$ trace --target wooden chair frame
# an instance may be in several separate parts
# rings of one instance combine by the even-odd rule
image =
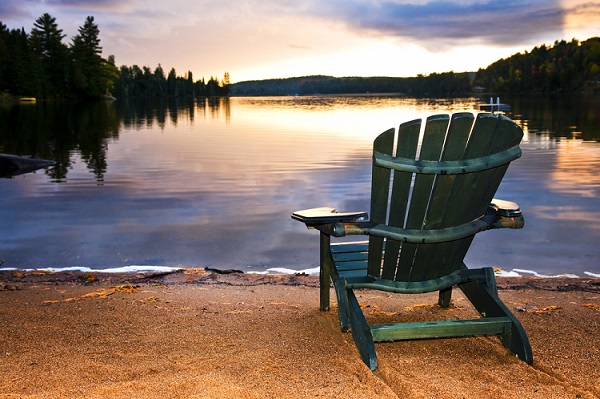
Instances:
[[[531,346],[522,325],[498,297],[493,268],[469,269],[462,261],[476,233],[495,228],[523,228],[524,219],[517,203],[492,199],[510,162],[521,156],[519,145],[523,131],[507,117],[495,114],[458,113],[451,115],[435,115],[428,118],[422,130],[420,119],[401,124],[397,135],[394,128],[383,133],[374,141],[371,219],[366,212],[337,213],[334,208],[324,207],[294,212],[292,218],[320,231],[320,310],[330,309],[330,281],[334,286],[338,303],[340,326],[343,331],[351,330],[362,359],[374,371],[378,366],[374,342],[479,335],[497,335],[505,347],[530,365],[533,361]],[[356,298],[354,289],[375,289],[394,293],[409,294],[439,291],[438,305],[449,307],[454,286],[459,287],[482,317],[469,319],[369,325]],[[332,243],[330,238],[356,234],[369,235],[368,241]]]

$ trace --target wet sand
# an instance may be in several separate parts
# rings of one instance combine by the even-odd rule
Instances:
[[[219,274],[204,270],[189,270],[166,274],[131,274],[53,273],[0,271],[0,398],[439,398],[600,398],[600,279],[540,279],[527,277],[498,279],[501,298],[523,323],[533,346],[534,366],[529,366],[508,353],[495,337],[481,337],[395,342],[376,345],[380,367],[374,374],[361,361],[350,334],[340,332],[335,308],[330,312],[318,311],[318,277],[302,275],[277,276],[273,275]],[[359,297],[368,318],[382,322],[396,320],[417,321],[442,317],[460,318],[475,314],[466,300],[456,289],[450,309],[436,307],[436,294],[401,296],[362,290]]]

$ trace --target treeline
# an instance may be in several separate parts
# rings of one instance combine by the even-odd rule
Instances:
[[[106,96],[128,97],[201,96],[222,96],[228,94],[229,75],[225,73],[223,80],[211,77],[208,83],[203,80],[194,81],[191,71],[182,77],[177,75],[173,68],[166,76],[160,65],[152,71],[149,67],[125,66],[118,68],[115,64],[115,58],[112,54],[106,59],[101,56],[102,50],[99,37],[100,31],[92,16],[88,16],[68,46],[62,42],[65,36],[53,17],[46,13],[36,20],[30,33],[26,33],[24,29],[10,29],[0,21],[0,96],[31,97],[42,99],[71,98],[96,98]]]
[[[415,97],[431,97],[464,96],[482,92],[518,94],[522,93],[543,94],[570,92],[600,91],[600,38],[595,37],[580,43],[575,39],[568,43],[564,41],[556,42],[551,48],[544,45],[523,54],[517,54],[507,59],[502,59],[475,73],[435,73],[425,76],[399,78],[395,77],[351,77],[337,78],[329,76],[314,76],[241,82],[231,85],[230,91],[232,95],[246,96],[251,95],[306,95],[329,94],[392,93]]]
[[[374,93],[396,93],[410,96],[427,97],[461,96],[471,91],[472,73],[461,73],[447,72],[445,73],[433,73],[427,76],[420,75],[416,77],[399,78],[393,77],[347,77],[339,78],[328,76],[313,76],[240,82],[230,85],[230,91],[231,95],[245,96],[256,95],[312,95]]]
[[[535,48],[529,52],[518,53],[506,59],[502,59],[477,72],[473,85],[494,93],[529,93],[544,94],[591,91],[600,89],[600,37],[594,37],[582,42],[575,39],[569,42],[563,41],[557,41],[550,47],[543,45]]]
[[[200,97],[227,96],[229,93],[229,74],[225,72],[223,80],[219,81],[216,77],[211,77],[206,83],[204,79],[194,81],[192,72],[188,72],[185,76],[177,76],[173,67],[166,76],[160,63],[153,71],[148,67],[145,66],[141,68],[135,64],[131,67],[121,66],[119,72],[119,79],[115,82],[114,96],[121,98],[132,97]]]
[[[118,77],[118,70],[114,64],[114,56],[107,60],[101,57],[101,51],[98,26],[94,22],[94,17],[88,17],[68,46],[62,42],[64,35],[53,17],[46,13],[35,21],[33,28],[28,35],[23,28],[10,30],[0,21],[0,90],[4,95],[25,96],[40,98],[75,97],[98,97],[110,91],[114,82]]]

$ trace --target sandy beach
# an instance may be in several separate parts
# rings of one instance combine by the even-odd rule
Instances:
[[[600,279],[498,278],[500,296],[521,321],[529,335],[535,360],[531,367],[508,353],[495,337],[482,337],[411,341],[376,344],[380,368],[374,374],[361,361],[350,334],[340,332],[335,308],[330,312],[318,311],[318,278],[311,275],[279,275],[221,274],[200,269],[161,274],[57,273],[0,271],[0,398],[418,398],[599,398],[600,390]],[[442,317],[466,317],[475,313],[457,290],[449,310],[437,307],[435,294],[404,296],[362,290],[359,297],[367,317],[378,321],[395,320],[417,321]]]

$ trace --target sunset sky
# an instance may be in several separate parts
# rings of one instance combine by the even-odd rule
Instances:
[[[600,0],[431,0],[100,0],[0,0],[0,21],[10,29],[23,28],[29,33],[35,20],[45,12],[56,18],[59,28],[66,34],[65,43],[69,43],[87,16],[93,16],[99,27],[103,56],[115,55],[117,65],[149,66],[152,70],[160,63],[167,73],[173,67],[179,77],[192,70],[195,79],[214,77],[222,78],[224,72],[229,72],[232,82],[322,74],[336,76],[414,76],[419,73],[476,71],[497,60],[542,44],[552,45],[555,40],[585,39],[600,35]]]

